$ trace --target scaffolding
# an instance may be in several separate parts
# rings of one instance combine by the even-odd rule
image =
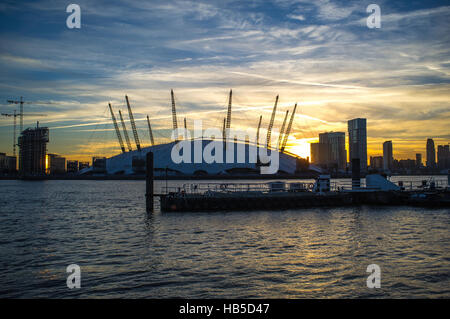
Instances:
[[[35,129],[28,128],[22,132],[18,140],[19,150],[19,173],[22,175],[44,175],[46,171],[47,165],[46,161],[47,145],[49,141],[49,131],[48,127],[40,127],[38,123]]]

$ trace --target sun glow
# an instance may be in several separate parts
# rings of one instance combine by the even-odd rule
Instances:
[[[286,148],[287,151],[306,159],[308,156],[310,159],[310,143],[314,142],[315,140],[314,138],[310,138],[306,139],[298,139],[289,143]]]
[[[46,154],[45,161],[45,171],[48,175],[49,171],[49,158],[48,154]]]

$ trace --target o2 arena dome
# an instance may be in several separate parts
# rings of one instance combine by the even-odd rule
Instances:
[[[269,151],[265,148],[236,141],[227,143],[209,139],[187,140],[152,146],[124,153],[99,161],[82,173],[92,173],[112,175],[135,175],[144,174],[146,167],[145,162],[147,152],[154,152],[154,175],[159,176],[194,176],[217,175],[248,175],[271,174],[294,174],[302,168],[309,168],[306,160],[275,150]],[[308,169],[315,170],[315,166]]]
[[[289,110],[286,112],[277,143],[271,134],[274,123],[278,101],[278,95],[276,98],[269,126],[267,130],[267,148],[260,145],[255,141],[259,141],[262,116],[260,116],[254,144],[247,142],[254,139],[239,140],[230,128],[231,124],[232,93],[230,89],[228,102],[227,115],[224,119],[222,131],[205,137],[205,135],[195,135],[196,130],[194,121],[194,134],[197,138],[190,139],[185,117],[183,139],[164,144],[155,145],[149,115],[147,119],[150,139],[153,146],[141,148],[135,121],[128,96],[125,95],[129,118],[136,144],[137,150],[132,151],[130,141],[122,114],[119,109],[120,120],[129,151],[126,152],[121,133],[111,103],[108,106],[122,152],[123,153],[109,158],[94,158],[92,167],[82,170],[79,174],[134,175],[140,175],[145,173],[146,167],[146,154],[152,151],[154,155],[154,175],[186,176],[219,175],[254,175],[293,174],[297,172],[310,170],[320,172],[320,168],[310,165],[308,159],[303,159],[284,151],[292,126],[297,105],[295,105],[288,121]],[[176,113],[175,100],[173,90],[171,91],[173,134],[179,134]],[[276,149],[272,149],[269,145],[277,145]]]

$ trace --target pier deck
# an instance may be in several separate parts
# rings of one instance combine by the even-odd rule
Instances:
[[[293,190],[285,187],[273,189],[273,185],[267,184],[216,184],[210,185],[206,184],[200,185],[190,184],[183,188],[178,188],[165,194],[160,194],[160,204],[162,212],[184,212],[254,210],[273,210],[294,209],[318,207],[333,207],[359,205],[403,205],[437,207],[450,207],[450,191],[446,189],[422,190],[418,189],[412,190],[384,191],[365,188],[355,189],[347,189],[341,188],[324,192],[314,192],[308,183],[302,186],[295,182],[296,186]]]

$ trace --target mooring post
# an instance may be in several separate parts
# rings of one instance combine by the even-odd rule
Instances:
[[[146,156],[146,209],[147,213],[151,213],[153,212],[154,202],[154,163],[153,152],[148,152]]]
[[[448,169],[447,174],[447,188],[450,189],[450,169]]]
[[[360,187],[360,159],[358,158],[353,158],[351,164],[352,162],[352,189],[359,189]]]

